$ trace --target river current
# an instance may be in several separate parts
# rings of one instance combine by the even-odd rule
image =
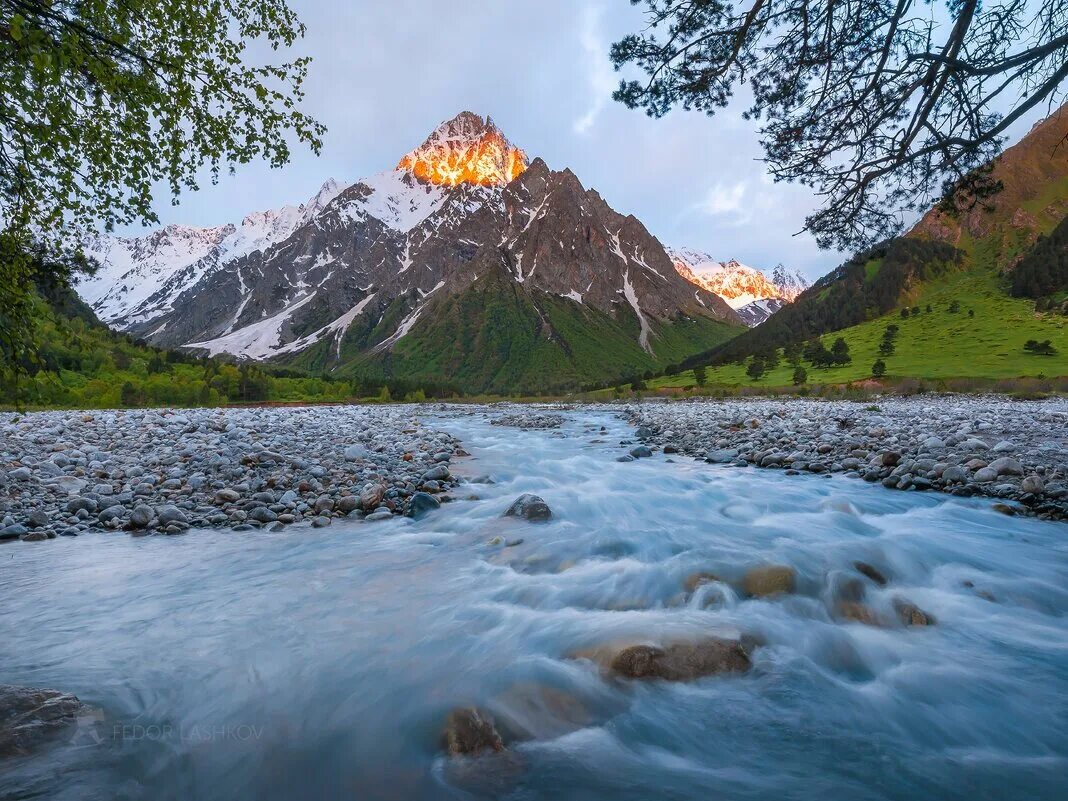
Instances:
[[[1068,526],[999,515],[988,501],[888,490],[843,477],[785,476],[779,471],[716,466],[659,454],[627,464],[615,461],[633,430],[610,414],[572,413],[560,431],[528,431],[490,425],[483,411],[427,419],[461,438],[473,457],[454,460],[454,470],[495,480],[460,487],[455,501],[418,521],[336,522],[330,528],[263,532],[193,531],[177,538],[98,534],[0,550],[0,682],[70,691],[98,711],[47,750],[0,765],[0,798],[97,799],[771,799],[1062,799],[1068,797]],[[743,634],[759,639],[751,672],[684,683],[618,681],[579,655],[599,646]],[[828,613],[828,589],[859,560],[875,565],[891,580],[887,588],[869,587],[866,600],[879,611],[901,596],[935,617],[932,627],[874,626],[836,620]],[[476,705],[492,714],[510,746],[506,752],[473,759],[448,759],[440,735],[450,709]],[[747,569],[772,562],[797,570],[797,594],[764,599],[742,599],[730,587]],[[522,491],[541,495],[555,514],[546,525],[502,518],[501,514]],[[725,578],[686,594],[685,579],[701,571]]]

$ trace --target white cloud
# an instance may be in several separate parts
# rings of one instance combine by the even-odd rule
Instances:
[[[587,134],[590,130],[605,107],[617,82],[614,72],[608,57],[608,46],[602,39],[601,25],[604,12],[603,5],[589,6],[583,10],[580,40],[586,64],[591,101],[586,113],[574,122],[573,129],[577,134]]]
[[[704,198],[696,204],[696,210],[710,216],[742,216],[747,207],[744,201],[748,188],[747,181],[742,180],[728,186],[719,181],[712,187]]]

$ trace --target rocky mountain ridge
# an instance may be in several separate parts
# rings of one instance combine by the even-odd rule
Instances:
[[[420,147],[401,158],[397,168],[347,186],[331,181],[305,205],[247,217],[242,225],[203,229],[169,227],[137,239],[97,239],[87,249],[104,264],[101,276],[78,290],[110,324],[159,344],[251,359],[302,360],[320,369],[346,369],[355,365],[395,372],[401,359],[392,358],[398,343],[416,349],[447,299],[501,278],[498,287],[534,309],[536,336],[567,354],[575,352],[574,335],[564,330],[580,324],[586,337],[609,331],[620,348],[619,371],[628,361],[643,368],[686,350],[686,343],[670,331],[695,324],[708,337],[722,339],[741,319],[720,297],[679,277],[663,247],[635,217],[616,213],[596,191],[585,188],[571,170],[554,171],[539,158],[529,163],[490,120],[465,112],[439,126]],[[467,359],[478,359],[480,347],[507,353],[508,330],[496,330],[493,342],[477,343]],[[566,301],[562,312],[552,297]]]

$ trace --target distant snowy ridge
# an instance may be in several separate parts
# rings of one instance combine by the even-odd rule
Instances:
[[[808,282],[800,272],[787,270],[782,264],[776,267],[770,279],[761,271],[732,259],[726,262],[718,261],[708,254],[694,249],[669,247],[665,249],[671,258],[677,272],[688,281],[721,297],[751,326],[758,325],[795,298],[808,287]]]
[[[322,212],[346,186],[331,178],[304,204],[247,214],[239,226],[231,224],[209,227],[170,225],[140,237],[98,236],[85,242],[86,253],[101,265],[97,273],[79,282],[75,288],[101,319],[122,329],[171,311],[176,298],[219,267],[283,241]]]

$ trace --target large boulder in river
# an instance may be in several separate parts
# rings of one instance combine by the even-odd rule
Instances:
[[[546,502],[539,496],[529,493],[524,493],[516,499],[503,515],[507,517],[520,517],[533,522],[547,521],[551,518],[552,513]]]
[[[445,748],[450,755],[476,755],[487,751],[498,752],[505,750],[503,741],[495,726],[493,718],[483,711],[473,707],[456,709],[449,714],[444,733]]]
[[[742,586],[745,593],[752,597],[763,597],[793,593],[796,586],[796,572],[792,567],[781,565],[766,565],[751,569],[743,578]]]
[[[25,755],[51,737],[75,722],[84,706],[76,696],[49,689],[36,689],[5,685],[0,685],[0,758]]]
[[[694,643],[677,643],[663,647],[640,645],[627,647],[614,656],[609,665],[611,671],[626,678],[645,679],[661,679],[671,681],[690,681],[702,677],[724,673],[747,672],[751,666],[749,655],[738,641],[710,638]]]

